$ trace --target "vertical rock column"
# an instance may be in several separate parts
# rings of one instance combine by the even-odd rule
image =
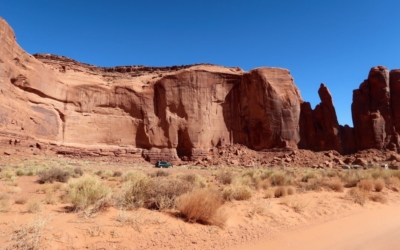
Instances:
[[[343,154],[344,152],[341,140],[341,129],[338,122],[331,94],[328,89],[324,84],[321,84],[318,92],[321,100],[321,103],[316,106],[315,110],[313,110],[308,102],[302,103],[301,108],[300,128],[301,140],[298,147],[308,149],[317,151],[330,150],[335,150]]]
[[[368,79],[363,82],[358,89],[353,91],[353,96],[352,111],[355,134],[356,148],[360,150],[371,148],[383,149],[389,143],[393,128],[392,125],[392,115],[390,103],[389,73],[386,67],[380,66],[372,68],[369,73]]]

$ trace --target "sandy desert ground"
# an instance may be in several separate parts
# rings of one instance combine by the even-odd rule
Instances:
[[[112,163],[36,155],[28,158],[20,157],[1,156],[0,189],[0,249],[397,249],[397,233],[400,228],[400,218],[398,214],[400,206],[400,174],[398,170],[371,169],[367,170],[349,170],[294,168],[255,169],[215,167],[177,166],[173,168],[160,170],[147,163]],[[216,197],[221,204],[195,202],[195,206],[208,211],[204,206],[215,206],[215,212],[209,219],[188,219],[178,201],[186,191],[193,198],[196,190],[205,190]],[[100,199],[85,206],[73,199],[72,183],[89,177],[95,179],[110,191],[108,199]],[[160,197],[143,198],[143,203],[138,202],[137,196],[126,199],[127,186],[132,187],[136,176],[141,176],[152,183],[153,192],[161,187],[169,192]],[[51,177],[42,175],[55,167],[69,173],[70,179],[40,184],[39,180]],[[189,183],[188,189],[183,192],[171,183]],[[156,201],[150,205],[149,200]]]

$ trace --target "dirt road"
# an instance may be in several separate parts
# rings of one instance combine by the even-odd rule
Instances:
[[[400,206],[396,206],[389,206],[383,209],[371,211],[366,211],[352,216],[339,219],[294,232],[283,235],[273,240],[260,242],[253,244],[246,244],[236,249],[243,250],[247,249],[256,250],[310,250],[372,250],[396,250],[400,249]]]

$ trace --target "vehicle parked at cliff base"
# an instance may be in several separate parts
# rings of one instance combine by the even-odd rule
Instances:
[[[156,168],[167,168],[172,167],[174,166],[170,163],[165,161],[158,161],[155,165]]]

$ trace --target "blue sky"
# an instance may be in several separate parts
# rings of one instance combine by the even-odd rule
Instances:
[[[16,34],[18,43],[29,53],[50,53],[67,56],[79,61],[101,66],[134,65],[162,66],[201,63],[210,63],[228,66],[238,66],[246,70],[263,66],[288,68],[292,74],[304,100],[311,102],[313,107],[320,102],[317,92],[320,84],[325,83],[331,91],[340,123],[352,125],[351,114],[352,91],[367,77],[370,68],[377,65],[383,65],[391,69],[400,67],[400,14],[400,0],[373,0],[303,0],[255,1],[221,0],[185,1],[181,0],[157,1],[107,1],[103,0],[93,1],[86,0],[52,1],[48,0],[34,1],[30,0],[12,1],[0,0],[0,14],[13,28]]]

